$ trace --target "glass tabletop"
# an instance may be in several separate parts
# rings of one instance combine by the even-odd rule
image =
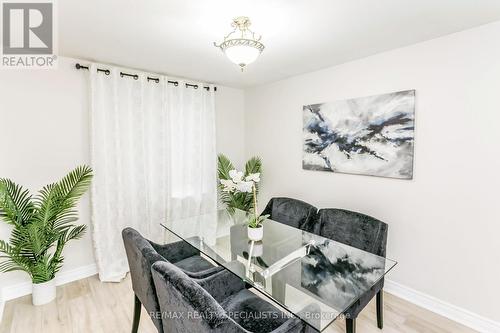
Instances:
[[[258,242],[249,241],[247,234],[247,213],[238,210],[230,215],[225,209],[215,212],[161,223],[166,230],[165,241],[172,240],[172,234],[191,244],[207,257],[240,277],[259,291],[318,331],[322,331],[343,313],[390,270],[395,266],[396,262],[326,238],[309,233],[269,219],[264,222],[263,239]]]

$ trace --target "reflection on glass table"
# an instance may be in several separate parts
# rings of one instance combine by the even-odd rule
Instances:
[[[266,296],[317,330],[322,331],[372,287],[391,269],[395,266],[396,262],[350,246],[267,219],[264,223],[264,237],[259,243],[248,240],[246,222],[248,218],[244,211],[236,211],[233,215],[222,209],[216,212],[177,220],[167,221],[161,225],[165,228],[165,241],[173,240],[172,234],[191,244],[207,257],[237,275]]]

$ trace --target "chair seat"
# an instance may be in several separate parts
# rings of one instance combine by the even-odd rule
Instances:
[[[269,303],[248,290],[244,289],[222,302],[221,305],[230,317],[241,326],[250,332],[261,333],[266,333],[271,332],[279,327],[288,319],[287,315]]]
[[[196,273],[204,271],[216,267],[210,263],[210,262],[198,255],[194,255],[185,259],[175,262],[174,265],[187,272]]]

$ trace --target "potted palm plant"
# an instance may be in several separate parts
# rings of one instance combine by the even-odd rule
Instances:
[[[27,190],[8,179],[0,179],[0,219],[13,227],[9,242],[0,239],[0,267],[0,272],[23,271],[29,274],[33,285],[32,300],[34,305],[41,305],[51,301],[56,297],[55,282],[56,273],[61,269],[64,260],[62,253],[65,246],[69,241],[81,238],[86,230],[86,225],[74,225],[79,218],[75,207],[78,201],[90,186],[92,176],[92,169],[87,166],[79,166],[58,182],[45,186],[34,198]]]
[[[233,169],[229,171],[229,179],[219,179],[222,186],[222,191],[226,193],[251,193],[252,203],[250,215],[248,222],[247,230],[248,238],[253,241],[260,241],[263,237],[263,227],[262,223],[270,216],[268,215],[259,216],[257,212],[258,211],[257,204],[257,185],[260,181],[260,173],[251,173],[244,176],[244,172]]]

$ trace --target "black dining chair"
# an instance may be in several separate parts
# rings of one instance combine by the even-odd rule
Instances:
[[[319,235],[377,255],[382,257],[386,257],[386,248],[388,229],[387,224],[372,217],[356,212],[340,209],[320,209],[317,215],[317,226],[315,233]],[[354,333],[356,330],[356,318],[361,311],[376,294],[377,325],[381,330],[383,327],[383,293],[384,279],[382,278],[379,282],[368,291],[343,314],[346,316],[346,329],[347,333]]]
[[[182,241],[161,245],[148,240],[133,228],[125,228],[122,232],[122,236],[127,256],[135,299],[132,333],[137,333],[140,317],[141,309],[141,305],[144,305],[159,333],[164,333],[157,295],[151,273],[151,267],[155,262],[160,261],[169,262],[177,266],[190,276],[198,278],[202,278],[221,271],[223,268],[212,264],[200,256],[200,252],[186,242]]]
[[[283,197],[275,197],[270,200],[261,215],[270,215],[269,219],[297,228],[307,231],[312,231],[316,213],[317,212],[317,208],[303,201],[291,198]]]
[[[169,262],[156,262],[152,267],[152,274],[158,297],[163,321],[164,332],[179,332],[192,333],[196,332],[229,333],[299,333],[312,332],[310,327],[297,318],[288,316],[270,303],[245,288],[245,284],[241,278],[228,271],[222,271],[202,279],[190,277],[177,267]]]

